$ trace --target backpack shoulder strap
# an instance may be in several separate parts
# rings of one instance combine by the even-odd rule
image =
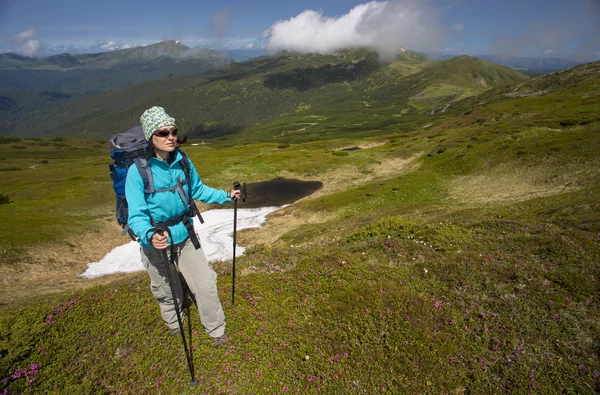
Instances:
[[[144,193],[148,195],[154,193],[155,189],[152,175],[151,171],[150,166],[146,158],[142,157],[133,158],[133,162],[137,167],[144,184]]]
[[[180,162],[182,168],[185,174],[186,178],[186,180],[189,180],[190,176],[190,170],[189,161],[187,156],[183,151],[179,150],[183,158],[182,159]]]
[[[203,218],[201,214],[192,197],[192,188],[191,183],[188,183],[188,196],[191,216],[197,216],[202,225],[204,222]],[[183,151],[179,150],[182,156],[182,160],[180,162],[182,168],[184,172],[186,179],[186,183],[190,178],[190,163],[187,156]]]

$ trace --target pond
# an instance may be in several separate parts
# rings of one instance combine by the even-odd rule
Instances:
[[[310,195],[320,189],[324,185],[319,181],[305,181],[294,179],[277,178],[267,181],[247,184],[247,193],[248,197],[247,201],[240,204],[247,208],[252,208],[272,206],[281,206],[292,203],[302,198]]]

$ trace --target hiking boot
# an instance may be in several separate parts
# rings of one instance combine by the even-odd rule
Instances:
[[[221,336],[212,338],[214,343],[217,348],[227,343],[227,339],[225,334],[224,334]]]

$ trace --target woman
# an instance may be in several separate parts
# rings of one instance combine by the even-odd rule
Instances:
[[[126,181],[126,197],[129,211],[128,224],[137,236],[141,245],[142,261],[151,278],[151,289],[159,304],[162,317],[169,328],[170,334],[178,334],[180,329],[169,283],[167,270],[171,270],[171,278],[176,279],[178,275],[175,266],[166,261],[164,252],[171,244],[178,258],[178,267],[195,298],[201,321],[206,331],[212,338],[216,346],[226,343],[225,328],[225,316],[220,302],[216,285],[216,274],[208,264],[207,258],[201,248],[196,249],[189,238],[194,234],[185,225],[189,208],[184,200],[186,196],[211,204],[228,202],[239,197],[240,191],[235,190],[227,191],[214,189],[203,184],[192,163],[177,150],[177,129],[175,125],[175,119],[169,116],[162,107],[155,106],[145,111],[140,119],[144,134],[148,142],[146,151],[156,193],[144,193],[144,183],[137,166],[130,166]],[[179,311],[182,309],[183,293],[180,283],[176,280],[174,285]],[[157,231],[157,224],[168,225],[168,232]],[[188,179],[181,163],[188,160]]]

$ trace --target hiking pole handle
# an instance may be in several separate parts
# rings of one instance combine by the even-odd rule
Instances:
[[[233,184],[234,190],[239,191],[240,191],[241,185],[238,181],[237,181],[233,182]],[[235,197],[237,198],[234,198],[234,201],[239,199],[239,197]],[[241,198],[241,194],[240,192],[240,196]]]
[[[246,187],[246,183],[241,184],[237,181],[233,182],[234,190],[237,190],[241,192],[240,194],[240,198],[241,198],[243,202],[246,202],[247,196]]]

